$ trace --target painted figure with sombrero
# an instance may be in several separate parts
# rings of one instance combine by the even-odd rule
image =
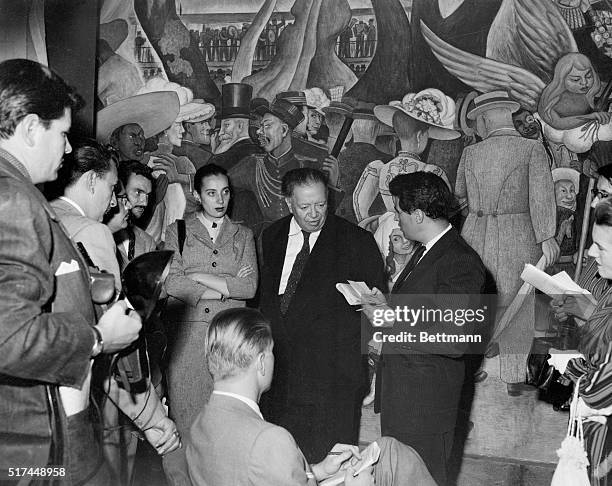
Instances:
[[[373,112],[377,119],[384,124],[393,128],[401,143],[401,150],[394,159],[387,163],[382,160],[376,160],[368,164],[356,186],[353,195],[353,207],[357,220],[360,221],[372,215],[370,208],[379,193],[387,211],[393,211],[394,206],[389,188],[390,181],[397,175],[421,171],[431,172],[441,177],[450,188],[448,177],[442,168],[422,161],[420,156],[425,149],[430,138],[441,140],[452,140],[461,136],[453,127],[455,116],[455,105],[453,100],[438,89],[427,89],[417,93],[409,93],[400,101],[392,101],[387,105],[374,106]]]
[[[304,167],[322,168],[318,161],[306,161],[298,159],[292,148],[292,131],[303,121],[304,116],[298,107],[285,99],[277,99],[268,106],[262,105],[260,109],[263,115],[258,135],[265,154],[257,154],[244,159],[230,171],[229,176],[234,186],[252,191],[256,198],[263,217],[263,225],[259,222],[246,221],[255,232],[262,230],[263,226],[289,214],[288,208],[281,191],[281,179],[289,170]],[[333,183],[329,181],[331,207],[335,207],[342,198],[344,194]],[[240,218],[241,215],[235,214],[234,218]]]
[[[263,153],[262,148],[249,137],[249,125],[251,117],[251,109],[252,87],[244,83],[225,83],[222,87],[221,111],[219,117],[221,124],[216,148],[210,162],[229,170],[245,158],[253,154]]]
[[[505,91],[496,91],[476,96],[474,106],[467,114],[468,119],[476,120],[477,132],[483,140],[464,149],[459,166],[455,191],[461,203],[467,206],[467,217],[462,230],[462,236],[481,257],[497,283],[498,301],[497,322],[515,297],[522,283],[520,276],[526,262],[535,265],[541,256],[545,255],[545,266],[552,264],[558,257],[559,247],[555,238],[555,226],[556,208],[553,182],[545,149],[540,141],[524,138],[514,128],[512,114],[519,109],[519,104],[511,100]],[[502,380],[507,382],[510,395],[515,392],[516,384],[524,381],[526,358],[532,342],[535,318],[533,309],[526,308],[521,310],[508,326],[502,330],[498,341],[500,353],[500,372]]]

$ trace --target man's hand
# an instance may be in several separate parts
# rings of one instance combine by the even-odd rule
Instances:
[[[361,457],[358,447],[353,445],[343,444],[337,443],[339,444],[334,445],[323,461],[312,466],[313,473],[319,482],[333,475],[343,468],[346,468],[352,465],[347,462],[353,458],[360,461]]]
[[[169,417],[165,417],[154,426],[144,431],[147,441],[155,448],[159,455],[164,455],[181,447],[181,441],[175,424]]]
[[[173,155],[169,154],[158,154],[153,157],[153,165],[152,169],[155,171],[160,170],[165,172],[168,179],[169,183],[174,183],[181,182],[178,171],[177,170],[175,161],[177,157]]]
[[[338,187],[339,177],[340,176],[338,159],[330,155],[328,155],[325,159],[322,166],[322,170],[327,174],[328,178],[328,182],[330,186],[334,187]]]
[[[356,471],[354,468],[350,467],[346,471],[344,483],[345,486],[371,486],[375,485],[373,473],[373,467],[371,466],[363,471],[356,477],[354,475]]]
[[[557,261],[560,255],[560,249],[559,245],[554,237],[542,242],[542,251],[545,258],[545,268],[548,267]]]
[[[142,325],[140,317],[136,312],[130,311],[129,315],[126,315],[127,305],[125,301],[119,301],[103,314],[96,326],[100,332],[104,343],[104,353],[114,353],[128,346],[137,338]]]
[[[555,317],[562,322],[566,320],[569,314],[585,321],[589,319],[595,310],[596,304],[589,301],[585,307],[580,306],[576,295],[575,295],[569,293],[562,296],[554,298],[551,302],[550,305],[554,312]],[[580,301],[584,303],[588,300],[577,296],[582,299]]]

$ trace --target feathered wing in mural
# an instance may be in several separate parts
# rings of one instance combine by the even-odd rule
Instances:
[[[566,23],[552,2],[548,1],[534,2],[527,0],[504,0],[490,30],[487,43],[486,58],[459,50],[441,39],[421,21],[421,28],[423,35],[436,57],[447,70],[463,82],[483,93],[503,89],[524,108],[538,113],[546,135],[551,141],[565,145],[571,152],[582,153],[588,151],[596,140],[612,140],[612,127],[610,114],[595,111],[594,99],[601,86],[599,78],[589,59],[579,53],[574,39]]]

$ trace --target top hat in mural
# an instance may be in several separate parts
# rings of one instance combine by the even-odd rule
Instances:
[[[304,119],[304,115],[298,107],[284,99],[277,99],[264,109],[262,107],[262,112],[272,114],[288,125],[292,129],[298,126]]]
[[[346,116],[352,116],[353,111],[358,104],[358,100],[352,97],[347,96],[343,96],[340,101],[331,101],[329,105],[323,108],[323,110],[326,114],[333,113],[337,113]]]
[[[222,86],[221,110],[220,119],[235,118],[250,118],[250,107],[253,89],[251,85],[244,83],[227,83]]]
[[[396,111],[400,111],[411,117],[428,125],[430,138],[441,140],[452,140],[459,137],[460,133],[453,129],[455,118],[455,104],[453,100],[438,89],[431,88],[415,93],[409,93],[403,97],[402,101],[392,101],[387,105],[379,105],[375,106],[374,111],[375,116],[383,123],[393,127],[393,117]]]
[[[510,99],[510,98],[506,91],[499,90],[483,94],[474,99],[474,108],[468,112],[467,117],[468,119],[475,120],[479,113],[489,110],[503,107],[509,109],[514,113],[520,108],[520,104]]]
[[[275,99],[278,100],[282,99],[287,101],[297,106],[306,106],[307,102],[306,97],[304,92],[300,91],[284,91],[286,92],[281,92],[277,94]]]

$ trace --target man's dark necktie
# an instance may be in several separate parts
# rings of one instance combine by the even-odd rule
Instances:
[[[416,266],[425,251],[425,245],[421,244],[415,251],[415,252],[406,266],[396,281],[394,285],[393,289],[399,288],[404,281]]]
[[[126,229],[127,231],[129,240],[128,245],[128,254],[127,252],[128,261],[130,261],[134,258],[135,254],[135,233],[133,229],[129,225]]]
[[[282,314],[285,315],[288,309],[292,298],[296,290],[301,277],[302,272],[307,262],[310,253],[309,238],[311,233],[302,230],[304,241],[303,245],[300,251],[297,255],[287,282],[286,288],[284,293],[280,299],[280,309]]]

